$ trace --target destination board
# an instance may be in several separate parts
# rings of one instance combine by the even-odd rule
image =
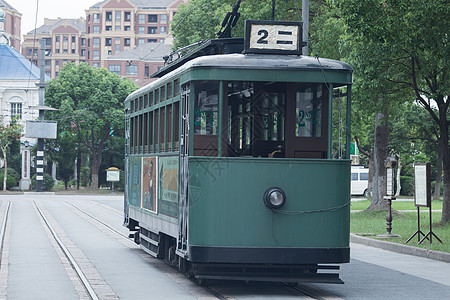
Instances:
[[[302,23],[300,22],[261,21],[250,20],[246,20],[245,29],[246,34],[245,39],[245,53],[259,53],[282,54],[291,54],[300,55],[302,48]]]

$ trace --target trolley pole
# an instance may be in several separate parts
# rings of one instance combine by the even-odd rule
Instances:
[[[305,46],[302,47],[302,55],[308,56],[308,50],[309,30],[309,0],[302,0],[302,11],[303,29],[303,39],[302,37]]]

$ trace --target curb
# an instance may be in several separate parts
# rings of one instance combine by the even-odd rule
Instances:
[[[404,254],[412,255],[436,260],[444,262],[450,263],[450,253],[440,251],[424,249],[416,247],[405,245],[395,243],[391,242],[377,240],[370,238],[359,236],[357,234],[351,233],[350,236],[350,241],[356,243],[362,244],[373,247],[379,248]]]

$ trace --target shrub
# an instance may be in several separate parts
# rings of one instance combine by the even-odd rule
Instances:
[[[44,173],[43,188],[44,191],[51,191],[53,188],[54,184],[54,180],[52,176],[47,173]],[[36,189],[36,175],[37,174],[33,175],[31,179],[32,183],[33,189]]]
[[[412,196],[414,192],[414,178],[410,176],[402,176],[400,177],[401,183],[401,190],[400,194],[403,195]]]
[[[9,175],[9,172],[7,175],[6,188],[9,189],[12,187],[18,186],[17,185],[17,181],[14,177]],[[3,188],[4,172],[0,173],[0,190],[3,190]]]

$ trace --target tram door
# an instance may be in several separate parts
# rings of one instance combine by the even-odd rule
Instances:
[[[187,250],[187,228],[188,206],[188,180],[189,176],[188,171],[189,139],[189,109],[190,89],[189,85],[182,86],[181,111],[181,115],[180,148],[181,152],[180,159],[180,192],[179,215],[179,233],[177,250],[184,252]]]

